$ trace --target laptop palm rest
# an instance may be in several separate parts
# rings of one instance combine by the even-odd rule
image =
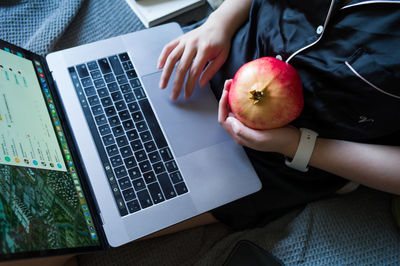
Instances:
[[[158,85],[161,75],[161,71],[142,77],[142,81],[163,129],[177,158],[190,153],[225,141],[231,139],[218,122],[218,103],[214,95],[208,86],[201,88],[197,86],[194,90],[193,96],[186,100],[182,96],[176,101],[170,100],[171,90],[170,85],[164,90],[159,89]]]

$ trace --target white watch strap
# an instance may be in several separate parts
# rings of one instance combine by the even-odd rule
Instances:
[[[301,134],[301,135],[298,147],[294,157],[290,162],[287,158],[285,162],[287,166],[303,172],[307,172],[308,171],[308,167],[307,166],[313,152],[318,133],[315,132],[309,129],[304,128],[300,128]]]

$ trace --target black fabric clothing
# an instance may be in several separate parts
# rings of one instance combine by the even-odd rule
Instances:
[[[347,4],[343,1],[317,0],[302,1],[298,0],[255,0],[252,5],[248,22],[239,29],[232,42],[232,47],[227,61],[210,83],[217,97],[221,95],[224,81],[233,77],[240,66],[249,61],[265,56],[280,57],[296,68],[302,79],[304,94],[304,108],[299,118],[292,122],[294,126],[308,128],[318,132],[320,137],[324,138],[400,146],[400,1],[369,2],[361,1],[353,1]],[[347,182],[342,178],[312,167],[305,173],[286,167],[282,155],[245,149],[263,184],[262,190],[254,194],[214,210],[213,213],[216,218],[236,229],[260,226],[290,209],[321,198],[330,196]]]

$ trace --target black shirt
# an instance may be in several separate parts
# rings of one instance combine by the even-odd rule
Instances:
[[[343,1],[317,0],[302,1],[298,0],[271,0],[267,1],[255,0],[252,5],[248,22],[239,30],[233,40],[230,55],[227,61],[211,82],[211,86],[218,97],[222,91],[224,79],[232,78],[240,66],[247,62],[260,57],[269,56],[280,58],[295,67],[302,78],[305,104],[302,114],[292,124],[297,127],[305,127],[318,132],[320,137],[367,143],[394,145],[400,145],[400,1],[353,1],[347,4]],[[275,216],[283,211],[310,201],[331,195],[347,181],[342,178],[312,167],[305,174],[285,166],[283,155],[263,152],[245,149],[263,183],[263,188],[260,192],[215,211],[214,216],[237,228],[254,226]]]

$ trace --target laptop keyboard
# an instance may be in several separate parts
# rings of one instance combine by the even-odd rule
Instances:
[[[87,121],[91,130],[105,170],[112,191],[121,216],[127,215],[171,199],[188,192],[187,188],[174,158],[136,73],[128,54],[122,53],[71,67],[68,70],[81,103]]]

